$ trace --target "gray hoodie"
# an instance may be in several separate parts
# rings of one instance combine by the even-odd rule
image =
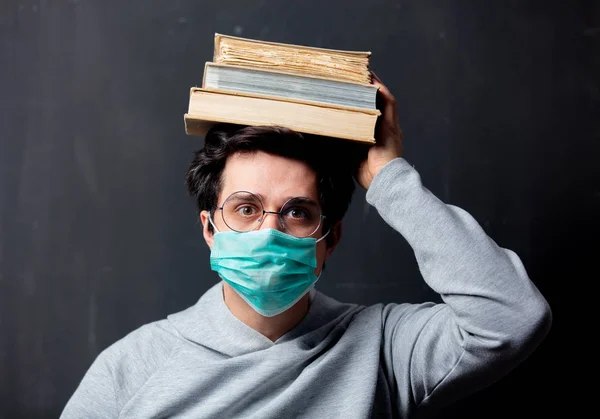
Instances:
[[[413,248],[422,276],[428,285],[441,296],[443,303],[358,305],[340,303],[313,289],[310,293],[310,309],[301,323],[274,342],[239,321],[224,304],[221,281],[207,291],[194,306],[156,322],[140,327],[106,349],[97,357],[64,409],[61,419],[104,418],[370,418],[409,418],[420,412],[428,412],[491,384],[524,360],[547,334],[551,323],[551,311],[546,301],[530,280],[518,256],[512,251],[499,247],[464,210],[442,202],[422,186],[418,172],[401,157],[387,164],[374,179],[367,193],[367,201],[376,208],[384,220],[404,237]]]

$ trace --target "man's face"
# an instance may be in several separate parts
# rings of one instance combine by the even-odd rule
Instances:
[[[245,154],[237,153],[229,157],[222,175],[223,188],[218,198],[218,205],[221,205],[228,196],[235,192],[242,191],[248,191],[260,196],[266,211],[278,211],[290,198],[305,197],[319,203],[316,173],[305,163],[291,159],[259,151]],[[327,248],[326,239],[320,241],[317,245],[317,267],[314,274],[319,275],[324,261],[328,258],[339,239],[341,228],[339,223],[329,234],[334,236],[334,244]],[[276,214],[268,214],[265,218],[259,229],[273,229],[282,230]],[[212,248],[213,236],[208,230],[208,211],[202,211],[201,218],[204,228],[204,236],[208,245]],[[212,219],[220,232],[230,230],[224,222],[218,210]],[[320,238],[325,232],[322,227],[311,237]]]

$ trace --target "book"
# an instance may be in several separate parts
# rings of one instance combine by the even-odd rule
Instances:
[[[369,69],[370,51],[346,51],[255,40],[225,35],[216,33],[214,40],[214,47],[213,62],[217,63],[276,70],[298,73],[310,76],[320,76],[360,83],[371,83],[371,74]]]
[[[212,126],[217,123],[228,123],[242,125],[279,125],[300,132],[361,142],[375,143],[374,128],[381,111],[312,103],[308,101],[292,100],[283,100],[272,96],[218,91],[205,88],[192,87],[190,91],[190,95],[188,111],[184,116],[186,131],[188,135],[205,135]]]
[[[244,126],[282,126],[303,133],[367,143],[375,143],[375,128],[380,112],[376,107],[377,86],[371,84],[369,68],[370,52],[346,51],[261,41],[215,34],[213,62],[205,63],[202,87],[191,87],[187,112],[184,116],[186,134],[204,136],[212,126],[218,123],[226,123]]]
[[[315,76],[311,77],[284,71],[267,71],[263,69],[206,62],[202,87],[217,90],[276,96],[289,99],[295,99],[351,107],[355,107],[367,109],[376,109],[377,86],[369,83],[352,83],[328,77]]]

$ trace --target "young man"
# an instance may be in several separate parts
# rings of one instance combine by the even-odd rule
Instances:
[[[367,201],[376,208],[387,223],[406,238],[414,250],[423,278],[444,300],[439,304],[380,304],[368,307],[338,302],[313,289],[325,262],[341,238],[341,222],[355,187],[350,173],[326,149],[313,147],[310,139],[283,128],[215,128],[207,135],[204,149],[197,153],[187,175],[189,190],[197,198],[204,238],[211,250],[211,268],[223,279],[206,292],[193,307],[136,330],[100,353],[63,411],[62,418],[326,418],[411,417],[420,412],[430,412],[496,381],[525,359],[544,338],[552,322],[549,305],[530,280],[517,254],[496,245],[467,212],[439,201],[421,183],[418,173],[402,157],[402,138],[394,98],[377,77],[383,107],[376,145],[372,146],[354,178],[367,190]]]

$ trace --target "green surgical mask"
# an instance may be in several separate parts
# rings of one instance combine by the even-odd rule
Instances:
[[[231,231],[215,233],[210,256],[211,268],[245,300],[255,311],[264,316],[271,317],[286,311],[301,299],[314,285],[319,278],[313,273],[317,265],[316,256],[316,238],[298,238],[274,229],[262,229],[243,233]]]

